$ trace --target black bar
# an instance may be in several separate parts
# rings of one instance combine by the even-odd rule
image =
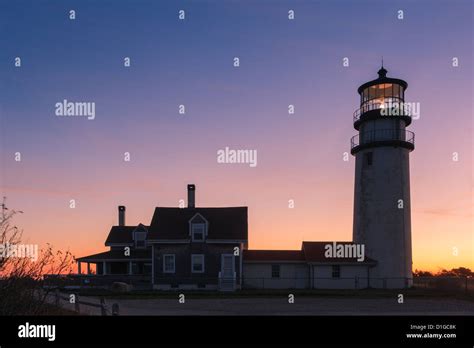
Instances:
[[[231,317],[207,316],[175,316],[163,317],[141,316],[104,317],[98,316],[76,316],[28,317],[0,317],[0,347],[5,348],[18,345],[24,346],[41,344],[56,345],[76,344],[81,345],[96,344],[100,345],[121,344],[129,344],[136,346],[154,342],[158,344],[224,344],[225,342],[233,344],[287,344],[293,346],[297,344],[408,344],[418,346],[472,346],[474,339],[473,331],[474,325],[474,316],[359,316],[355,317],[335,316],[238,316]],[[49,342],[47,338],[18,338],[19,326],[27,323],[36,325],[55,324],[55,342]],[[456,338],[407,338],[408,333],[428,333],[455,334]],[[412,329],[410,325],[454,325],[453,329],[441,328],[421,331]]]

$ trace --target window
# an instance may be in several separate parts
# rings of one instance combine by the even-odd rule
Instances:
[[[163,272],[166,273],[175,273],[175,255],[173,254],[165,254],[163,257]]]
[[[393,92],[392,94],[394,98],[400,98],[400,86],[398,84],[394,84],[393,87]]]
[[[203,223],[193,223],[192,226],[192,241],[204,241],[205,231],[205,224]]]
[[[379,84],[374,86],[374,91],[375,93],[374,98],[377,99],[383,98],[383,84]]]
[[[280,278],[280,265],[272,265],[272,278]]]
[[[393,84],[387,83],[383,85],[383,94],[385,98],[394,96],[393,95],[393,92],[392,87],[393,89]]]
[[[145,248],[145,246],[146,232],[135,232],[135,244],[136,248]]]
[[[368,90],[367,88],[365,89],[360,93],[361,101],[361,105],[363,105],[366,101],[367,103],[368,97]]]
[[[369,100],[371,100],[377,98],[377,86],[375,85],[368,87],[368,96]]]
[[[368,166],[371,166],[373,163],[373,152],[368,152],[364,154],[366,160],[365,161]]]
[[[192,253],[191,258],[192,266],[191,264],[192,273],[204,273],[204,268],[205,270],[204,263],[204,255],[199,254],[193,254]]]
[[[338,265],[333,265],[332,268],[332,278],[340,278],[340,266]]]

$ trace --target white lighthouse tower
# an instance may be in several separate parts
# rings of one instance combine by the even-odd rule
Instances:
[[[414,133],[405,129],[411,122],[409,111],[402,107],[407,87],[406,81],[387,77],[387,71],[382,67],[378,72],[379,77],[362,85],[357,89],[360,96],[360,108],[354,112],[354,128],[360,132],[351,139],[351,152],[355,157],[355,182],[353,236],[354,243],[364,244],[366,255],[377,261],[377,265],[369,270],[370,286],[378,288],[404,288],[412,285],[412,264],[409,161],[409,154],[414,148]]]

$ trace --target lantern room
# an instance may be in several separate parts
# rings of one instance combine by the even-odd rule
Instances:
[[[380,117],[379,111],[386,108],[401,107],[401,114],[399,114],[405,121],[407,125],[411,123],[410,114],[406,104],[404,105],[405,94],[408,84],[404,81],[400,79],[392,78],[387,77],[387,70],[382,66],[378,73],[379,77],[376,79],[365,83],[358,88],[358,93],[360,96],[360,106],[354,113],[354,127],[359,130],[359,126],[363,119],[371,119]]]
[[[383,108],[385,105],[390,104],[399,103],[404,101],[404,94],[408,84],[404,80],[389,78],[386,76],[387,70],[382,67],[378,72],[379,78],[368,82],[359,87],[358,92],[360,96],[360,105],[361,109],[366,111]]]

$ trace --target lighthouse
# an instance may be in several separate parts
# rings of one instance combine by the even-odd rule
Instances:
[[[370,287],[379,288],[404,288],[412,286],[412,263],[410,195],[409,155],[414,149],[414,133],[405,129],[411,124],[410,112],[404,101],[408,83],[400,79],[387,77],[387,70],[382,66],[378,73],[378,78],[365,83],[358,88],[360,99],[360,107],[353,113],[353,126],[359,133],[351,138],[351,152],[355,157],[355,175],[353,237],[354,243],[365,245],[365,254],[376,261],[377,265],[369,270]]]

